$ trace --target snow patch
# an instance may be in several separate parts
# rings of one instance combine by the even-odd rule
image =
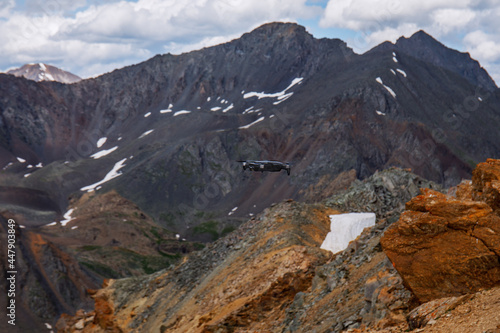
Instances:
[[[126,165],[124,163],[127,159],[126,157],[115,164],[111,171],[108,172],[104,178],[100,181],[91,185],[83,187],[79,190],[84,191],[91,192],[95,190],[98,186],[107,182],[110,180],[122,175],[122,172],[117,172]]]
[[[37,64],[39,65],[39,66],[42,71],[46,71],[47,69],[45,65],[42,63]]]
[[[57,222],[53,222],[46,225],[47,226],[52,226],[57,225]]]
[[[396,63],[398,63],[398,58],[397,60],[396,56],[393,56],[393,61]]]
[[[379,77],[377,77],[376,80],[379,83],[395,98],[396,98],[396,95],[394,91],[389,87],[383,83],[382,79]]]
[[[209,110],[213,111],[217,111],[223,109],[220,107],[214,107]]]
[[[376,113],[379,115],[385,116],[386,114],[378,110],[376,110]]]
[[[292,95],[290,93],[286,94],[287,90],[291,89],[294,85],[299,84],[300,84],[303,79],[304,78],[296,78],[294,79],[293,79],[289,86],[282,91],[280,92],[275,93],[253,92],[245,93],[243,96],[244,100],[245,99],[253,97],[258,97],[258,99],[267,98],[278,98],[279,101],[278,101],[273,104],[278,104],[287,99]]]
[[[187,114],[191,113],[191,111],[185,110],[181,110],[176,112],[175,112],[173,116],[179,116],[177,115]]]
[[[149,130],[145,132],[139,136],[139,139],[144,137],[148,135],[154,131],[154,129],[150,129],[152,130]]]
[[[484,100],[480,97],[478,97],[478,100],[481,102]]]
[[[98,140],[96,146],[97,144],[97,148],[99,148],[107,141],[107,137],[103,137]]]
[[[98,159],[111,153],[117,149],[118,149],[118,146],[115,146],[115,147],[105,150],[99,151],[89,157],[91,157],[95,159]]]
[[[231,215],[234,214],[234,212],[239,208],[237,206],[233,208],[228,214],[229,217]]]
[[[33,168],[33,165],[30,164],[25,167],[29,169]]]
[[[396,75],[396,72],[392,69],[389,70],[393,73],[392,74]]]
[[[40,168],[44,167],[43,166],[42,162],[40,162],[36,165],[35,166],[35,167]]]
[[[211,98],[210,95],[207,99],[207,102],[210,102]]]
[[[30,173],[26,173],[28,174],[24,174],[24,178],[26,178],[30,176],[32,174]]]
[[[72,216],[71,216],[74,210],[73,208],[71,209],[70,209],[63,215],[64,219],[65,220],[61,220],[60,222],[63,227],[67,225],[66,224],[72,220],[73,220]]]
[[[168,113],[172,112],[173,105],[171,104],[169,104],[168,108],[163,110],[160,110],[160,113]]]
[[[249,124],[242,126],[238,127],[238,129],[247,129],[252,126],[261,121],[265,119],[265,116],[263,116],[261,117],[255,121]]]
[[[225,108],[222,112],[225,113],[233,108],[234,108],[234,104],[232,102],[232,104]]]
[[[150,116],[151,114],[151,112],[148,112],[145,114],[144,115],[145,118]]]
[[[2,170],[5,170],[14,163],[10,162],[5,166],[4,166]]]
[[[395,69],[406,78],[407,76],[406,72],[401,69]]]
[[[25,163],[26,161],[26,160],[20,157],[17,157],[17,160],[21,163]]]
[[[351,241],[357,238],[364,228],[375,225],[376,215],[373,213],[347,213],[349,214],[330,215],[331,225],[331,230],[327,235],[321,246],[321,249],[329,250],[333,253],[336,253],[345,249]]]

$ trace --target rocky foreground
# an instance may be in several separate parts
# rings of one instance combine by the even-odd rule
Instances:
[[[289,200],[273,206],[244,224],[237,230],[200,251],[190,254],[180,265],[146,276],[107,281],[103,289],[92,291],[96,310],[89,312],[80,311],[74,316],[63,315],[57,325],[58,332],[339,332],[344,331],[367,332],[402,332],[412,330],[420,332],[500,332],[500,326],[500,194],[500,161],[490,159],[476,167],[471,182],[465,182],[445,195],[433,184],[404,170],[392,169],[377,173],[364,182],[356,181],[343,193],[317,204],[306,204]],[[368,211],[376,211],[377,221],[374,227],[368,228],[342,252],[334,254],[319,248],[329,229],[329,215],[347,211]]]

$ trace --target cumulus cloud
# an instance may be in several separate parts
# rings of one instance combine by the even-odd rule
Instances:
[[[103,1],[81,0],[76,1],[62,0],[26,0],[24,8],[18,8],[9,0],[6,6],[0,8],[0,16],[8,18],[0,21],[0,49],[4,57],[0,61],[0,69],[29,62],[46,62],[68,69],[83,77],[94,76],[96,69],[110,71],[119,63],[132,64],[146,59],[157,53],[189,51],[201,46],[208,46],[227,41],[265,22],[274,21],[306,19],[319,16],[320,7],[306,4],[306,0],[257,0],[253,1],[237,0],[167,0]]]
[[[250,0],[26,0],[22,1],[4,0],[0,2],[0,70],[30,62],[47,62],[85,77],[93,76],[116,68],[146,60],[155,54],[170,52],[176,54],[229,41],[266,22],[278,21],[306,22],[308,26],[318,23],[322,30],[351,31],[345,41],[357,52],[363,52],[386,40],[394,41],[401,36],[409,36],[419,29],[423,29],[447,45],[472,54],[495,78],[500,79],[500,49],[500,26],[497,22],[500,15],[500,2],[493,0]]]
[[[322,27],[346,28],[356,31],[356,36],[347,42],[356,52],[363,52],[380,43],[387,40],[394,42],[402,35],[407,37],[418,30],[423,29],[446,44],[464,51],[470,52],[472,57],[480,61],[483,66],[489,69],[495,67],[500,61],[500,49],[499,45],[500,27],[497,22],[500,14],[500,2],[491,0],[407,0],[403,1],[395,0],[329,0],[320,21]],[[496,70],[489,70],[493,77],[500,79]]]

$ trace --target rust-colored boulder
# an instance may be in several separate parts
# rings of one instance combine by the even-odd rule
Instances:
[[[476,200],[480,200],[485,202],[500,216],[500,160],[488,159],[486,162],[478,164],[472,175],[473,198]]]
[[[500,178],[500,161],[489,160],[476,168],[472,182],[472,195],[463,195],[464,187],[459,192],[459,199],[428,189],[422,190],[422,194],[407,203],[405,212],[401,215],[400,219],[387,230],[381,240],[384,251],[403,278],[405,284],[415,295],[420,302],[426,302],[438,298],[461,295],[500,284],[500,239],[499,192],[495,192]],[[472,197],[476,200],[463,199]]]

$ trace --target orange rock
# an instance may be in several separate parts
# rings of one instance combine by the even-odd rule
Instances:
[[[496,183],[500,177],[500,161],[489,160],[477,166],[472,182],[473,196],[476,200],[463,200],[468,195],[458,195],[462,200],[429,189],[422,190],[422,195],[413,198],[406,206],[407,210],[401,215],[400,219],[387,230],[381,240],[384,251],[403,278],[405,284],[415,295],[420,302],[426,302],[438,298],[461,295],[500,284],[500,218],[498,214],[496,194]]]
[[[478,164],[472,175],[473,193],[473,198],[476,200],[480,200],[485,202],[500,216],[500,160],[488,159],[486,162]]]

